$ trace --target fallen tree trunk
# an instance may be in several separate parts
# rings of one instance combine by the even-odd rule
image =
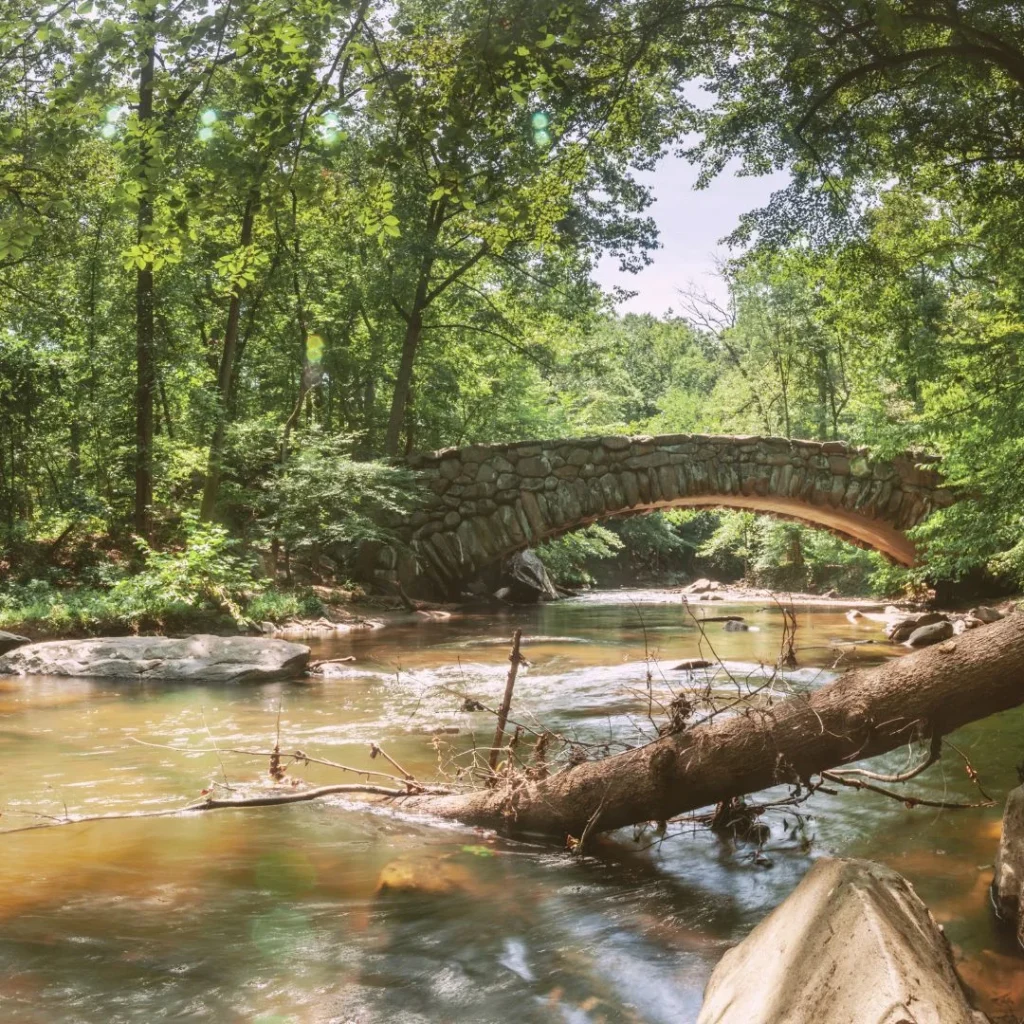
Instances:
[[[454,796],[411,796],[403,807],[504,831],[580,837],[585,831],[604,831],[648,821],[658,821],[784,783],[805,782],[822,771],[857,760],[883,754],[916,739],[937,738],[973,721],[1024,703],[1024,614],[1016,613],[999,622],[872,669],[853,669],[813,693],[792,697],[774,705],[715,720],[611,757],[584,763],[542,781],[513,780],[507,787]]]

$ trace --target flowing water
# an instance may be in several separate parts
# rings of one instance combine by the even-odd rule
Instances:
[[[1024,959],[991,919],[987,891],[999,830],[1000,807],[963,811],[910,810],[895,801],[852,791],[812,799],[804,832],[780,812],[771,816],[772,838],[760,849],[689,828],[666,838],[619,833],[584,861],[546,846],[331,802],[216,812],[188,817],[103,821],[0,837],[0,1023],[9,1024],[189,1021],[248,1024],[341,1022],[694,1021],[704,985],[719,956],[790,892],[815,857],[831,854],[872,857],[903,871],[946,928],[964,978],[987,1010],[1024,1013]],[[176,807],[214,786],[250,781],[266,773],[266,758],[182,752],[167,747],[270,748],[279,727],[282,746],[370,769],[371,740],[419,777],[430,777],[439,764],[467,764],[466,750],[490,742],[492,716],[460,710],[467,692],[492,707],[500,701],[512,628],[523,627],[529,664],[516,685],[513,717],[595,744],[631,741],[652,729],[646,689],[650,665],[654,698],[666,702],[682,676],[670,666],[713,649],[743,685],[778,656],[783,618],[777,607],[707,605],[707,614],[741,614],[756,630],[728,633],[722,624],[707,625],[704,639],[675,594],[598,594],[554,605],[404,624],[316,646],[316,657],[357,657],[338,677],[300,683],[247,686],[135,685],[55,679],[0,680],[0,828],[31,822],[26,812],[59,815]],[[836,661],[871,665],[894,653],[883,645],[836,648],[836,640],[882,638],[877,624],[848,622],[840,609],[798,611],[796,686],[815,687],[829,680]],[[968,727],[954,737],[999,805],[1016,778],[1024,714],[1014,711]],[[960,760],[949,753],[911,787],[918,795],[977,800]],[[348,780],[324,766],[289,769],[316,784]],[[884,760],[892,770],[907,762],[903,751]]]

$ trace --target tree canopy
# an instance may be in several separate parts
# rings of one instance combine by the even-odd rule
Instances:
[[[157,546],[179,533],[190,509],[264,551],[321,549],[370,529],[371,509],[389,507],[412,485],[371,460],[450,444],[614,430],[759,432],[931,450],[970,500],[932,518],[920,531],[930,558],[916,578],[957,577],[981,567],[1018,579],[1023,572],[1019,341],[1024,323],[1020,222],[1024,33],[1015,4],[980,2],[623,3],[612,0],[401,3],[241,0],[217,6],[149,0],[83,0],[42,5],[13,2],[0,15],[0,523],[9,566],[34,545],[57,554],[71,541],[125,547],[132,533]],[[625,317],[591,279],[598,258],[618,258],[625,275],[643,267],[659,244],[644,172],[673,149],[701,165],[701,185],[737,166],[748,175],[784,168],[791,184],[733,226],[734,259],[721,269],[729,297],[711,300],[683,280],[676,313]],[[354,517],[336,536],[326,522]]]

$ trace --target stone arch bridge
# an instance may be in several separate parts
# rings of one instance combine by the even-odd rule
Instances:
[[[402,554],[386,547],[375,552],[374,574],[399,580],[410,593],[452,593],[482,569],[515,552],[599,520],[676,507],[725,508],[765,513],[825,529],[862,547],[876,549],[897,563],[913,565],[916,550],[904,532],[955,499],[934,467],[935,457],[908,454],[888,460],[874,459],[868,450],[837,442],[815,442],[772,437],[709,435],[611,436],[467,446],[411,456],[406,461],[420,476],[426,492],[421,508],[396,525],[408,550]]]

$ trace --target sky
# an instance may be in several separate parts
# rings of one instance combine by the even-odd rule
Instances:
[[[662,315],[670,309],[680,310],[679,289],[693,286],[717,299],[726,298],[726,287],[715,277],[716,259],[729,256],[729,249],[720,241],[738,225],[741,214],[765,204],[771,193],[787,183],[789,174],[779,173],[759,178],[737,177],[732,169],[727,169],[704,190],[694,190],[698,170],[681,158],[667,155],[654,171],[638,173],[638,180],[651,185],[655,201],[648,211],[659,227],[661,247],[651,254],[653,262],[638,274],[622,273],[616,259],[605,257],[598,266],[593,278],[607,290],[619,286],[638,293],[635,297],[619,305],[619,311]]]

